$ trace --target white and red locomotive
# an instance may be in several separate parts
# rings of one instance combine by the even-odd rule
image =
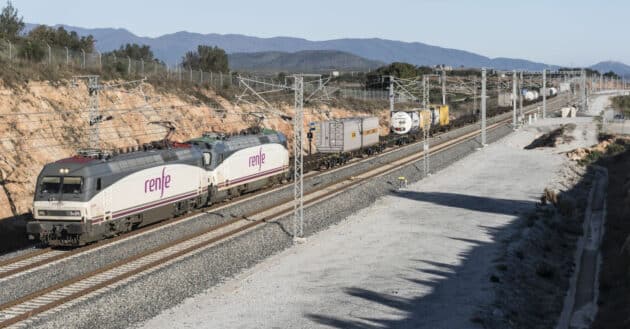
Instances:
[[[38,178],[33,205],[34,220],[27,224],[27,232],[31,239],[38,239],[51,245],[77,246],[129,231],[135,228],[183,214],[193,209],[203,207],[287,179],[289,174],[289,156],[286,137],[278,132],[222,138],[209,135],[181,144],[174,143],[169,147],[146,147],[142,150],[109,156],[99,152],[85,153],[45,165]]]

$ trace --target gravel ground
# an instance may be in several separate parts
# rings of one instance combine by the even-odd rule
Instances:
[[[556,176],[566,165],[567,159],[554,149],[526,151],[522,148],[539,135],[542,122],[535,127],[524,129],[428,178],[401,192],[379,199],[375,204],[351,216],[344,223],[310,238],[308,242],[274,257],[228,283],[189,299],[144,324],[142,328],[197,328],[209,326],[221,328],[300,328],[325,327],[348,328],[473,328],[482,326],[473,322],[478,306],[493,299],[493,284],[490,278],[494,265],[493,260],[503,245],[495,242],[511,237],[516,229],[515,223],[518,216],[532,210],[543,188],[551,182],[565,180]],[[378,197],[370,192],[382,189],[391,178],[361,186],[370,188],[362,197]],[[335,217],[326,207],[318,207],[317,218]],[[591,144],[588,139],[574,138],[573,147]],[[412,171],[404,171],[404,175],[418,179]],[[582,137],[581,129],[575,129],[576,137]],[[590,127],[590,123],[580,123],[584,127]]]
[[[120,243],[102,248],[97,251],[76,256],[67,261],[63,261],[51,266],[22,275],[16,277],[0,280],[3,288],[0,292],[0,303],[4,303],[63,281],[158,246],[166,242],[175,240],[185,236],[227,221],[234,216],[238,216],[267,207],[287,198],[292,198],[292,186],[288,186],[280,190],[257,197],[251,201],[236,205],[228,206],[222,210],[198,216],[191,220],[171,226],[168,230],[161,230],[130,239]],[[305,191],[354,175],[359,172],[380,166],[380,164],[421,151],[422,145],[420,143],[398,149],[378,159],[372,158],[352,166],[342,167],[320,176],[305,180]],[[432,145],[441,141],[473,131],[479,125],[472,125],[448,132],[431,140]],[[502,119],[510,117],[511,113],[506,113],[488,120],[489,125]],[[3,258],[15,257],[25,251],[19,251],[10,254],[4,255]],[[321,225],[316,227],[321,230]]]
[[[173,306],[187,298],[218,284],[272,255],[292,245],[291,237],[286,233],[291,224],[285,218],[278,223],[274,223],[261,227],[235,239],[227,241],[178,263],[95,298],[89,300],[80,305],[33,324],[34,327],[49,328],[80,328],[88,326],[94,328],[125,328],[137,322],[146,320]],[[411,181],[419,180],[422,176],[422,163],[418,162],[392,174],[360,185],[351,191],[305,211],[305,234],[310,235],[344,219],[348,216],[373,202],[379,197],[390,192],[398,176],[404,175]],[[474,151],[479,145],[479,141],[472,141],[452,148],[447,151],[432,157],[431,167],[435,169],[442,168]],[[503,127],[488,134],[488,141],[492,142],[510,133],[511,129]]]

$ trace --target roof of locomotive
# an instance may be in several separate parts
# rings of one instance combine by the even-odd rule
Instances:
[[[72,157],[62,159],[45,165],[40,175],[48,176],[59,175],[61,169],[68,170],[67,176],[90,176],[114,174],[140,170],[146,168],[157,166],[167,163],[195,163],[200,157],[200,153],[198,149],[189,146],[169,149],[155,149],[125,153],[104,157],[99,157],[76,155]]]
[[[204,148],[213,150],[218,153],[232,153],[238,150],[254,146],[273,143],[281,144],[286,146],[287,140],[285,135],[279,132],[271,130],[265,130],[262,134],[252,135],[240,135],[225,137],[219,135],[209,134],[205,134],[204,136],[190,140],[189,143]]]
[[[272,143],[282,144],[286,147],[287,139],[282,133],[268,130],[258,135],[243,135],[221,138],[206,136],[194,139],[185,144],[173,143],[177,147],[172,148],[143,150],[117,154],[109,156],[89,156],[77,155],[59,160],[45,165],[40,174],[42,176],[54,176],[59,175],[61,169],[67,170],[66,176],[101,176],[115,174],[123,174],[169,163],[196,164],[201,158],[201,149],[210,149],[217,153],[228,155],[238,150],[249,147]]]

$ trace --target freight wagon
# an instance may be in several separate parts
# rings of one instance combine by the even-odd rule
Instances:
[[[351,118],[325,121],[319,122],[316,126],[315,130],[316,146],[319,153],[332,153],[353,152],[362,149],[367,149],[379,143],[379,122],[377,117],[368,117],[366,118]]]

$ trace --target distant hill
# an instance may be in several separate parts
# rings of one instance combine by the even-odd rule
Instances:
[[[264,55],[255,55],[250,58],[252,65],[266,61],[281,61],[271,58],[282,53],[299,53],[305,51],[328,50],[352,54],[367,60],[388,63],[397,61],[430,66],[443,64],[455,67],[484,67],[505,70],[523,69],[528,70],[556,69],[558,66],[521,59],[507,58],[491,58],[466,51],[439,47],[417,42],[412,43],[374,38],[362,39],[351,38],[322,41],[311,41],[299,38],[285,37],[262,38],[235,34],[204,34],[185,32],[179,32],[152,38],[138,36],[125,29],[103,28],[90,29],[63,25],[66,29],[75,31],[80,35],[92,34],[97,41],[97,48],[101,51],[110,51],[126,43],[148,44],[153,50],[155,55],[169,64],[179,63],[184,53],[194,49],[201,44],[221,47],[231,54],[239,54],[233,59],[238,61],[245,56],[239,53],[268,53]],[[603,62],[591,67],[600,71],[612,70],[620,74],[629,75],[630,71],[625,64],[613,62]],[[35,24],[27,24],[26,30],[33,28]],[[323,65],[320,57],[319,62],[311,65]],[[297,60],[294,54],[291,60]]]
[[[470,52],[459,50],[439,47],[417,42],[411,43],[373,38],[369,39],[341,39],[322,41],[311,41],[299,38],[285,37],[261,38],[235,34],[204,34],[185,32],[179,32],[165,35],[155,38],[141,37],[134,34],[125,29],[101,28],[91,29],[63,25],[66,29],[75,31],[80,35],[92,34],[97,41],[97,48],[101,51],[109,51],[117,48],[123,43],[137,43],[150,45],[156,56],[170,64],[179,62],[184,53],[195,48],[200,44],[217,46],[225,49],[227,53],[283,52],[291,53],[309,50],[334,50],[353,54],[370,60],[388,63],[399,61],[411,63],[417,65],[434,65],[443,64],[456,67],[486,67],[500,69],[524,69],[535,70],[554,66],[518,59],[501,58],[493,59]],[[27,24],[27,30],[33,28],[35,24]]]
[[[368,71],[379,67],[386,64],[379,61],[370,60],[345,52],[330,50],[310,50],[291,53],[283,52],[234,53],[228,55],[230,69],[235,70],[260,71],[277,71],[300,72],[321,72],[339,69],[361,71]]]
[[[591,66],[591,68],[596,70],[601,73],[605,73],[611,71],[612,71],[621,76],[626,78],[630,78],[630,66],[620,62],[612,61],[604,61]]]

